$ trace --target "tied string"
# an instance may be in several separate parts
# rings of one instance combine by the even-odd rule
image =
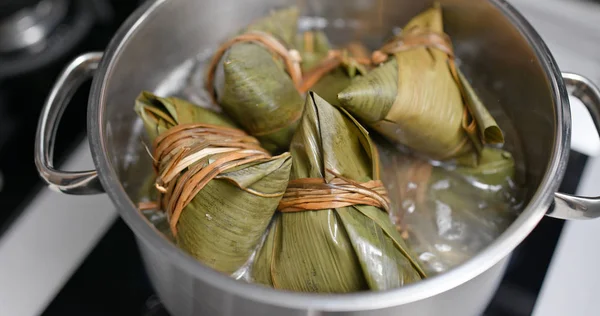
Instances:
[[[216,70],[221,59],[227,50],[236,43],[250,42],[262,45],[266,49],[279,56],[283,60],[288,73],[297,89],[300,87],[302,80],[302,73],[300,65],[301,59],[299,52],[295,50],[288,50],[284,44],[272,35],[264,32],[256,31],[252,31],[239,35],[224,43],[220,46],[214,55],[209,65],[207,79],[204,87],[208,90],[214,103],[218,103],[216,92],[214,85]]]
[[[283,59],[286,69],[299,93],[305,93],[325,75],[341,65],[349,65],[353,64],[364,65],[372,65],[370,58],[354,57],[348,57],[346,51],[334,50],[330,50],[327,57],[304,75],[300,65],[302,59],[299,52],[293,49],[288,50],[284,44],[272,35],[268,33],[257,31],[251,31],[247,33],[239,35],[224,43],[220,46],[213,56],[209,65],[207,78],[205,87],[210,93],[211,98],[214,103],[218,103],[214,82],[217,68],[221,59],[227,50],[236,43],[251,42],[259,44]],[[305,32],[304,37],[308,52],[314,50],[313,36],[311,32]]]
[[[330,174],[335,175],[333,179],[327,182],[322,178],[307,178],[292,180],[290,181],[283,197],[278,206],[278,211],[285,213],[329,209],[357,205],[368,205],[377,207],[383,209],[388,213],[390,210],[390,202],[385,188],[380,180],[373,180],[363,183],[359,183],[355,181],[345,178],[331,170],[327,170]]]
[[[302,82],[298,89],[299,93],[305,93],[311,89],[320,79],[332,71],[341,66],[350,67],[354,67],[358,71],[363,73],[367,72],[361,68],[372,66],[371,60],[367,57],[368,55],[366,48],[357,42],[352,42],[342,50],[329,50],[326,57],[321,60],[318,64],[307,71],[303,75]],[[304,52],[314,53],[315,49],[315,36],[313,31],[303,32]]]
[[[368,58],[352,57],[348,56],[347,51],[335,50],[330,50],[327,57],[325,58],[314,67],[309,70],[304,74],[302,83],[298,89],[300,93],[304,93],[311,89],[320,79],[335,69],[341,66],[348,66],[358,65],[369,66],[373,63]]]
[[[330,50],[327,57],[303,76],[303,80],[299,90],[302,93],[306,92],[320,80],[324,76],[338,67],[343,66],[359,65],[371,67],[381,64],[388,60],[389,56],[402,52],[418,48],[435,48],[445,53],[449,56],[451,72],[458,83],[458,77],[454,63],[454,53],[451,41],[447,34],[434,32],[417,28],[413,28],[394,38],[379,49],[372,53],[371,58],[361,57],[349,57],[346,51],[334,50]],[[305,40],[306,44],[312,44],[310,36],[307,40],[305,35]]]
[[[157,137],[153,145],[153,166],[157,176],[155,186],[160,193],[158,205],[166,212],[173,235],[177,235],[177,223],[183,210],[193,199],[209,182],[220,174],[244,164],[271,158],[270,154],[261,147],[257,139],[238,129],[206,124],[182,124],[172,128]]]
[[[390,55],[419,48],[432,48],[437,49],[447,54],[451,62],[454,63],[454,51],[450,37],[444,33],[440,33],[422,29],[417,27],[405,31],[382,46],[380,49],[373,52],[371,59],[374,64],[380,64],[386,61]]]
[[[444,53],[448,56],[448,66],[451,73],[463,96],[466,94],[465,90],[459,78],[455,61],[455,56],[453,46],[450,37],[446,34],[423,29],[416,27],[403,32],[385,44],[378,50],[373,53],[371,59],[374,64],[380,64],[388,60],[390,55],[394,55],[403,52],[420,48],[427,48],[436,49]],[[480,149],[476,141],[477,137],[477,123],[473,118],[472,114],[465,104],[463,113],[462,128],[468,136],[446,155],[440,159],[444,160],[453,157],[462,151],[463,148],[468,145],[470,140],[478,152]]]

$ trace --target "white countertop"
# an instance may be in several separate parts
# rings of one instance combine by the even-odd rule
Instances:
[[[110,226],[118,214],[107,195],[85,196],[74,196],[58,193],[45,188],[36,197],[0,240],[0,315],[20,316],[39,315],[52,300]],[[74,152],[64,165],[65,170],[87,170],[94,167],[86,140]]]
[[[512,4],[522,13],[540,34],[550,49],[562,71],[577,73],[586,76],[600,86],[600,1],[576,0],[507,0]],[[581,102],[572,102],[572,120],[578,124],[573,124],[572,143],[572,149],[591,156],[600,155],[600,141],[587,111]]]
[[[581,221],[571,221],[566,223],[562,232],[536,304],[533,315],[538,316],[595,316],[600,315],[600,303],[598,297],[600,290],[600,272],[598,268],[600,260],[600,247],[597,246],[600,239],[600,219]],[[595,157],[588,164],[578,192],[581,195],[593,196],[600,194],[600,157]]]

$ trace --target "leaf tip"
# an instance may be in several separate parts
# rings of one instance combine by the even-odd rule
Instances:
[[[489,144],[503,144],[505,141],[504,136],[502,131],[498,126],[494,125],[486,128],[485,127],[484,134],[484,138],[486,143]]]

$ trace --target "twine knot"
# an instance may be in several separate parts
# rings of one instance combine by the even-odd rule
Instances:
[[[265,159],[269,159],[271,155],[261,147],[257,139],[238,129],[206,124],[182,124],[168,130],[156,138],[153,145],[153,166],[157,176],[155,185],[159,193],[159,204],[168,216],[170,227],[175,237],[177,233],[177,222],[183,210],[193,199],[209,182],[220,174],[244,164]]]
[[[361,183],[345,178],[331,170],[326,171],[334,176],[333,180],[327,181],[322,178],[303,178],[290,181],[283,197],[278,206],[278,211],[283,212],[294,212],[319,210],[343,207],[355,205],[368,205],[377,207],[389,212],[390,208],[390,201],[385,188],[380,180],[373,180]]]

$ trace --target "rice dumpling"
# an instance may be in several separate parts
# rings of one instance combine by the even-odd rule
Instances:
[[[391,141],[402,144],[431,159],[446,160],[457,158],[458,163],[470,166],[477,166],[483,146],[487,144],[501,144],[504,140],[502,132],[465,77],[456,66],[450,38],[444,33],[441,6],[437,4],[409,21],[401,32],[373,54],[373,61],[382,64],[362,78],[358,78],[349,87],[338,94],[341,104],[361,121],[374,129]]]
[[[155,183],[159,196],[158,207],[166,213],[172,235],[178,246],[205,264],[223,273],[232,274],[246,263],[261,241],[287,185],[291,166],[291,156],[287,153],[274,157],[261,147],[257,140],[236,127],[230,120],[211,111],[174,97],[162,98],[143,91],[136,101],[135,110],[144,122],[148,135],[153,142],[153,161],[157,176]]]
[[[302,77],[300,65],[300,56],[293,48],[297,32],[298,12],[296,7],[276,11],[250,25],[240,34],[223,45],[213,57],[206,80],[206,87],[223,110],[246,130],[250,134],[260,140],[262,146],[274,154],[287,150],[294,130],[301,116],[304,100],[298,90]]]
[[[390,195],[395,205],[391,217],[407,243],[418,256],[418,260],[428,275],[434,275],[448,270],[466,261],[495,240],[512,222],[516,216],[519,203],[514,179],[515,173],[514,159],[511,154],[504,150],[493,148],[484,148],[480,163],[477,167],[458,167],[454,171],[441,166],[433,166],[427,162],[400,154],[382,155],[383,164],[386,171],[384,177],[385,183],[390,189]]]
[[[291,143],[292,165],[291,180],[286,192],[278,207],[279,213],[275,218],[264,244],[258,253],[252,268],[252,275],[255,282],[279,289],[308,292],[342,293],[365,290],[382,290],[394,288],[420,280],[425,275],[388,217],[389,201],[379,177],[379,159],[377,151],[368,134],[348,113],[329,104],[315,93],[309,91],[303,116]]]

